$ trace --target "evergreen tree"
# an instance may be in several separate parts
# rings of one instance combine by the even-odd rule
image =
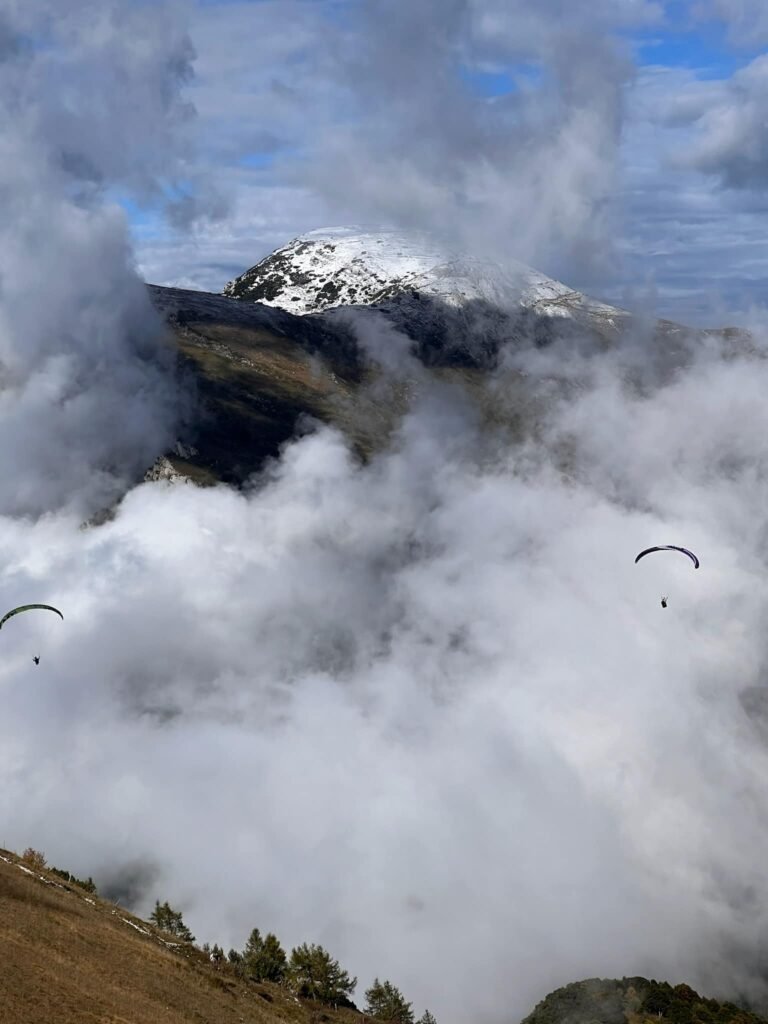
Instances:
[[[277,937],[272,933],[268,933],[264,940],[261,963],[263,980],[279,983],[284,980],[287,968],[287,956]]]
[[[90,875],[87,880],[79,879],[68,871],[51,866],[50,870],[65,881],[74,883],[91,893],[96,893],[96,885]]]
[[[376,1019],[397,1024],[414,1024],[414,1016],[412,1010],[412,1004],[406,1001],[398,988],[388,981],[381,982],[376,978],[372,986],[365,993],[367,1003],[364,1013]]]
[[[331,1004],[347,1005],[358,980],[349,976],[321,945],[309,945],[305,943],[292,950],[287,972],[288,985],[296,995]]]
[[[246,976],[252,980],[260,982],[267,981],[279,983],[283,980],[286,972],[287,960],[285,952],[274,934],[268,933],[263,939],[257,927],[251,932],[243,952],[243,960]]]
[[[223,961],[225,957],[223,949],[218,944],[214,944],[210,955],[211,959],[215,964],[219,965]]]
[[[181,912],[174,911],[167,901],[162,905],[156,900],[155,908],[150,916],[150,920],[160,929],[185,941],[194,942],[195,938],[183,921]]]
[[[418,1024],[437,1024],[436,1020],[433,1014],[427,1009],[425,1009],[424,1013],[417,1023]]]

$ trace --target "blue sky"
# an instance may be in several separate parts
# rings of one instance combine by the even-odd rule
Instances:
[[[726,78],[761,52],[760,47],[747,41],[737,46],[728,44],[728,21],[719,16],[704,20],[693,19],[690,3],[676,2],[665,4],[665,24],[630,33],[627,37],[635,53],[639,66],[651,64],[672,68],[687,68],[704,77]]]
[[[540,0],[435,0],[335,2],[331,0],[198,0],[188,6],[186,27],[196,52],[183,96],[196,113],[185,129],[184,202],[167,218],[162,196],[179,180],[169,173],[161,193],[119,196],[133,230],[139,269],[151,281],[213,290],[296,234],[341,222],[447,232],[454,243],[522,259],[559,278],[616,303],[650,305],[661,315],[699,323],[744,321],[762,307],[768,266],[761,239],[768,234],[765,188],[768,144],[763,58],[768,41],[768,14],[753,0],[660,3],[655,0]]]

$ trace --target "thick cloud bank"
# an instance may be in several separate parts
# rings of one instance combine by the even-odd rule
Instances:
[[[84,513],[109,503],[128,481],[146,469],[171,438],[177,405],[169,355],[144,288],[134,272],[123,212],[103,203],[111,187],[138,193],[161,189],[160,178],[174,172],[174,129],[187,115],[177,93],[188,72],[189,52],[182,35],[171,32],[167,14],[116,2],[49,4],[39,1],[25,5],[4,4],[0,12],[0,375],[0,426],[5,440],[0,457],[0,512],[39,514],[74,503]]]
[[[50,600],[64,609],[66,622],[40,614],[3,631],[0,814],[10,846],[36,845],[69,869],[91,873],[148,911],[155,896],[181,907],[198,938],[240,946],[253,926],[276,931],[286,944],[321,940],[366,985],[376,975],[389,977],[443,1021],[515,1019],[552,987],[585,976],[642,973],[691,983],[710,993],[766,997],[760,972],[767,937],[765,624],[768,602],[764,508],[768,499],[765,392],[768,366],[759,356],[724,358],[715,342],[659,354],[641,339],[612,354],[573,344],[515,351],[487,387],[498,428],[483,427],[474,401],[426,380],[391,450],[361,468],[336,433],[324,429],[293,444],[249,494],[146,483],[128,494],[115,521],[84,532],[64,516],[30,524],[6,517],[0,534],[0,601]],[[674,552],[632,563],[637,550],[654,543],[686,543],[702,557],[700,571]]]

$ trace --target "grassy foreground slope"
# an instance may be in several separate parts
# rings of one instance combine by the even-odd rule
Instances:
[[[371,1018],[349,1009],[334,1009],[323,1004],[296,998],[282,986],[249,982],[238,977],[227,963],[216,967],[198,947],[178,941],[130,913],[47,870],[32,870],[15,854],[0,849],[0,1024],[325,1024],[371,1024]],[[710,1024],[767,1024],[765,1019],[735,1004],[702,997],[690,987],[636,977],[592,979],[571,983],[547,995],[521,1024]],[[499,1005],[499,1019],[504,1019],[504,1007]]]
[[[333,1009],[296,998],[279,986],[251,983],[237,978],[229,966],[215,967],[199,949],[187,943],[180,943],[116,905],[103,900],[47,871],[31,871],[13,854],[0,849],[0,1021],[4,1024],[245,1024],[289,1022],[296,1024],[350,1024],[364,1019],[353,1011]]]

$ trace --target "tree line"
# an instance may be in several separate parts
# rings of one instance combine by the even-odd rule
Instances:
[[[304,943],[292,949],[289,956],[275,935],[270,932],[263,936],[258,928],[253,928],[241,952],[232,948],[227,955],[218,944],[204,943],[200,948],[217,967],[227,963],[242,979],[255,983],[268,982],[284,986],[296,996],[317,1001],[335,1007],[359,1008],[350,1000],[358,982],[321,945]],[[411,1003],[406,1000],[399,988],[387,980],[382,981],[377,977],[364,994],[366,1003],[362,1012],[368,1017],[393,1024],[436,1024],[435,1017],[426,1009],[417,1022]],[[149,919],[157,928],[184,942],[195,943],[196,939],[184,922],[182,913],[172,908],[169,903],[157,900]],[[30,847],[20,857],[31,869],[51,871],[66,881],[72,882],[96,895],[96,886],[92,878],[82,880],[66,871],[48,865],[44,854]]]
[[[296,996],[317,1001],[335,1007],[357,1008],[350,999],[358,983],[322,945],[304,943],[292,949],[289,956],[275,934],[262,935],[258,928],[253,928],[241,952],[232,948],[226,956],[222,947],[205,943],[201,948],[216,965],[228,963],[239,976],[250,982],[268,982],[284,986]],[[435,1017],[426,1009],[417,1022],[411,1004],[407,1001],[398,987],[387,980],[382,981],[377,977],[365,993],[366,1004],[362,1012],[371,1018],[396,1024],[436,1024]],[[179,912],[172,909],[166,901],[163,905],[157,901],[150,920],[160,928],[186,941],[194,941]]]

